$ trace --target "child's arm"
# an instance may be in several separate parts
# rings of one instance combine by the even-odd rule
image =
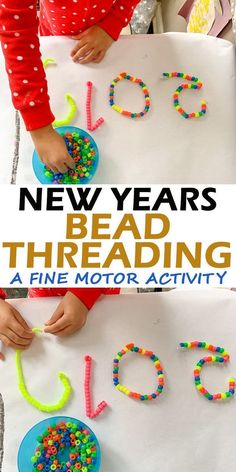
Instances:
[[[12,306],[5,301],[6,296],[3,290],[0,288],[0,338],[3,343],[7,346],[11,347],[15,349],[24,349],[28,347],[31,343],[34,335],[29,327],[18,311]]]
[[[2,45],[2,49],[5,57],[6,67],[12,94],[12,100],[15,107],[20,111],[25,123],[27,130],[30,131],[36,148],[42,161],[54,170],[65,171],[69,167],[73,167],[73,161],[67,151],[64,141],[53,129],[51,123],[55,120],[50,108],[46,78],[40,54],[38,32],[38,22],[36,8],[36,0],[4,0],[4,3],[0,3],[0,38]]]
[[[113,6],[104,18],[96,24],[73,38],[74,39],[79,40],[75,45],[71,52],[72,60],[81,64],[85,64],[91,62],[100,62],[104,57],[107,51],[113,42],[117,40],[123,27],[127,26],[133,14],[134,9],[140,0],[116,0]]]
[[[128,25],[132,17],[135,8],[141,0],[116,0],[113,6],[106,16],[97,25],[105,31],[116,41],[119,37],[121,30]]]

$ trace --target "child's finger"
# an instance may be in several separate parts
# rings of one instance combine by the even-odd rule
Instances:
[[[55,333],[56,336],[61,337],[67,336],[72,334],[74,333],[74,329],[72,325],[70,325],[65,328]]]
[[[49,162],[45,160],[43,163],[45,164],[43,165],[46,165],[49,169],[55,173],[59,172],[58,171],[56,167]]]
[[[12,341],[6,336],[5,335],[1,335],[1,339],[4,344],[8,347],[11,347],[15,349],[24,350],[25,348],[24,346],[17,344],[16,344]]]
[[[72,157],[68,154],[68,155],[65,160],[65,163],[68,169],[69,166],[70,169],[74,169],[75,165],[75,162]]]
[[[91,46],[90,46],[87,44],[85,45],[78,50],[73,57],[73,61],[75,61],[75,62],[87,55],[91,50]]]
[[[45,333],[56,334],[60,331],[68,327],[68,321],[66,317],[64,316],[62,317],[52,325],[47,326],[44,330]]]
[[[94,63],[98,63],[101,62],[105,55],[105,51],[101,51],[93,60]]]
[[[33,339],[27,339],[23,338],[17,334],[9,328],[8,328],[5,333],[8,338],[15,344],[20,345],[18,346],[24,347],[29,346],[32,340]]]
[[[45,326],[49,326],[53,324],[57,321],[63,316],[64,312],[64,307],[62,301],[57,307],[52,316],[46,323],[45,321]]]
[[[78,51],[80,49],[86,44],[87,44],[87,42],[86,38],[84,38],[82,39],[78,41],[77,41],[75,45],[71,51],[71,56],[73,57]]]
[[[80,60],[79,61],[80,64],[86,64],[90,62],[92,62],[93,58],[96,57],[97,53],[95,50],[92,50],[87,56]]]
[[[34,333],[31,330],[23,328],[22,326],[15,317],[15,314],[9,322],[9,328],[15,333],[17,333],[18,337],[22,339],[30,340],[34,337]]]
[[[66,162],[61,162],[59,161],[58,163],[54,163],[54,164],[56,167],[56,172],[64,173],[67,172],[68,168],[66,164],[64,163]],[[65,159],[66,161],[66,158]]]
[[[1,361],[5,361],[5,356],[1,351],[0,353],[0,359]]]
[[[31,328],[30,328],[25,320],[15,308],[13,308],[14,316],[16,319],[26,331],[32,335],[32,332]]]

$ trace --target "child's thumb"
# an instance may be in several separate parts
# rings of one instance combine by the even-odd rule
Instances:
[[[57,307],[52,316],[46,323],[45,321],[45,325],[48,326],[53,324],[61,318],[64,312],[63,304],[61,302]]]

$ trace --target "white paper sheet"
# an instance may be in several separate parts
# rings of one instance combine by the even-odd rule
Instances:
[[[71,93],[77,102],[79,113],[73,124],[86,129],[85,103],[86,97],[86,81],[91,80],[94,84],[92,108],[93,121],[102,115],[107,123],[92,134],[100,149],[100,166],[92,183],[136,183],[140,184],[161,183],[236,183],[236,107],[235,48],[230,42],[197,34],[169,33],[162,35],[142,35],[123,37],[113,46],[101,64],[84,66],[73,64],[69,56],[73,42],[67,39],[53,37],[41,39],[43,57],[54,57],[58,65],[48,67],[47,72],[52,106],[57,118],[64,117],[68,111],[67,104],[64,98],[64,93]],[[132,120],[113,111],[108,104],[108,88],[113,78],[122,70],[141,78],[149,86],[152,102],[152,109],[144,119]],[[9,170],[11,166],[13,141],[12,136],[14,125],[6,78],[1,66],[0,79],[1,129],[0,152],[0,183],[9,182]],[[207,99],[209,111],[205,119],[193,120],[185,120],[175,111],[172,101],[172,94],[182,81],[175,79],[164,81],[159,78],[164,71],[176,71],[185,72],[200,78],[205,86],[200,92],[188,91],[181,93],[181,103],[188,112],[200,110],[200,99]],[[29,134],[25,132],[22,124],[21,131],[20,157],[17,184],[37,183],[31,165],[33,149]],[[128,110],[141,111],[143,106],[143,97],[137,86],[126,82],[116,86],[116,102]]]
[[[175,291],[159,294],[128,295],[108,297],[98,302],[90,314],[87,325],[81,332],[72,337],[60,341],[48,336],[43,339],[37,338],[30,349],[23,354],[23,367],[28,387],[37,398],[48,403],[59,398],[61,391],[56,379],[56,373],[61,369],[70,376],[74,392],[72,400],[60,414],[71,415],[84,421],[93,429],[101,444],[103,457],[101,472],[137,471],[190,472],[221,472],[225,469],[235,470],[236,464],[235,439],[235,422],[236,402],[235,398],[225,402],[209,402],[196,391],[192,376],[194,365],[207,351],[195,350],[182,352],[176,348],[180,341],[201,340],[225,347],[232,357],[228,366],[207,366],[202,371],[203,382],[210,391],[224,391],[227,387],[227,378],[236,373],[236,294],[227,290],[218,289],[201,291]],[[133,400],[115,390],[112,384],[112,363],[114,355],[128,342],[135,342],[138,346],[153,350],[163,363],[166,377],[166,386],[163,395],[154,402],[141,402]],[[37,422],[48,416],[38,411],[23,401],[17,390],[13,353],[8,351],[6,363],[0,363],[0,387],[5,403],[5,444],[3,472],[15,472],[18,446],[26,432]],[[153,389],[155,382],[155,372],[151,361],[129,353],[120,363],[122,383],[143,393]],[[83,394],[84,366],[84,354],[89,354],[94,358],[93,393],[95,405],[102,400],[106,400],[110,406],[97,420],[88,420],[85,415]],[[49,317],[58,302],[56,299],[36,299],[32,300],[14,300],[14,304],[31,324],[39,326]]]

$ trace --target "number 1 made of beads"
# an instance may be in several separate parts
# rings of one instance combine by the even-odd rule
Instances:
[[[173,96],[173,103],[175,108],[185,119],[198,118],[202,117],[206,114],[207,108],[206,100],[202,100],[201,105],[201,111],[197,112],[187,113],[181,106],[179,102],[179,96],[182,91],[186,89],[200,90],[203,85],[197,77],[193,76],[180,72],[164,72],[161,77],[165,79],[172,78],[182,78],[193,83],[190,84],[186,83],[180,85],[176,90]]]
[[[91,107],[92,93],[93,85],[91,81],[88,81],[87,84],[87,90],[86,105],[87,125],[87,129],[90,131],[94,131],[98,128],[104,123],[104,119],[102,117],[98,118],[94,124],[92,124],[92,116]]]
[[[195,366],[194,371],[194,380],[196,388],[203,396],[209,400],[224,400],[232,397],[235,393],[235,387],[236,383],[233,377],[229,378],[229,387],[228,391],[220,393],[216,393],[212,394],[202,385],[200,375],[204,364],[209,363],[215,363],[224,364],[229,361],[230,357],[223,347],[215,346],[205,342],[192,341],[194,342],[182,342],[179,344],[180,348],[185,349],[198,348],[207,350],[215,354],[214,355],[206,356],[199,360]]]
[[[85,361],[85,375],[84,388],[85,400],[86,416],[93,420],[95,418],[108,406],[106,402],[104,401],[98,404],[97,408],[93,411],[92,407],[91,394],[90,386],[91,378],[92,360],[91,356],[87,355],[86,355],[84,359]]]

